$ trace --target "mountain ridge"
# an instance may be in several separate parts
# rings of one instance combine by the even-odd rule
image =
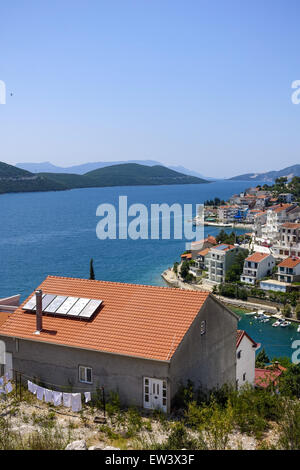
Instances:
[[[248,173],[229,178],[227,179],[229,180],[252,181],[258,181],[273,182],[276,178],[281,177],[286,177],[290,179],[295,176],[300,176],[300,164],[296,164],[285,168],[281,170],[275,170],[262,173]]]

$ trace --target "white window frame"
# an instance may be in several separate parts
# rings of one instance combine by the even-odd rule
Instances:
[[[201,336],[205,335],[206,333],[206,320],[202,320],[200,324],[200,332]]]
[[[87,366],[79,365],[78,370],[78,378],[80,383],[92,384],[93,382],[93,372],[91,367]],[[88,381],[87,378],[87,371],[90,370],[91,380],[92,381]],[[85,380],[82,380],[81,377],[81,373],[83,370],[84,374]]]

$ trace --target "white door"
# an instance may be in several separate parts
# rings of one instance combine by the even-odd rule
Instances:
[[[164,380],[152,378],[144,377],[144,407],[150,409],[159,409],[165,412],[167,411],[167,382]]]
[[[4,373],[7,373],[9,379],[13,379],[13,366],[12,353],[5,352],[5,362]]]

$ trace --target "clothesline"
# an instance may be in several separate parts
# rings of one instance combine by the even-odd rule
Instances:
[[[9,374],[5,372],[4,376],[0,377],[0,394],[8,394],[12,392],[13,388],[9,378]]]
[[[102,388],[101,387],[97,387],[92,389],[87,390],[86,388],[80,387],[75,387],[74,391],[72,386],[72,389],[74,393],[79,392],[85,392],[87,391],[93,393],[98,391]],[[65,388],[59,384],[55,384],[42,380],[44,381],[41,381],[43,384],[54,387]],[[24,372],[20,372],[22,376],[23,377],[29,380],[34,381],[38,378],[37,377],[33,377],[23,373]],[[19,371],[14,370],[14,372],[20,373],[19,372]]]
[[[55,406],[59,406],[62,405],[68,408],[71,408],[73,412],[77,412],[81,411],[82,407],[82,398],[81,393],[75,393],[61,392],[53,390],[48,389],[38,385],[28,380],[28,389],[32,394],[36,395],[36,398],[40,401],[44,401],[44,399],[46,403],[51,403]],[[84,392],[85,403],[88,403],[91,399],[91,392]]]

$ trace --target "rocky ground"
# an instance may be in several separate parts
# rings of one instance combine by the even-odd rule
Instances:
[[[157,448],[166,441],[175,424],[177,418],[167,419],[162,415],[141,415],[135,411],[132,415],[130,412],[121,412],[111,417],[107,417],[106,422],[99,423],[99,418],[103,420],[103,414],[94,408],[87,406],[79,413],[74,413],[63,407],[55,408],[54,406],[39,402],[33,397],[18,403],[12,395],[5,401],[0,401],[0,449],[3,448],[1,437],[1,427],[6,423],[11,434],[19,437],[23,443],[39,432],[47,441],[52,439],[51,448],[62,448],[68,450],[99,450],[120,449],[127,450],[148,448],[153,445]],[[274,428],[258,440],[254,437],[235,431],[228,436],[227,449],[233,449],[254,450],[261,447],[262,440],[269,445],[276,445],[276,426],[274,422]],[[40,442],[35,446],[48,445]],[[194,437],[192,431],[188,431],[191,437]]]

